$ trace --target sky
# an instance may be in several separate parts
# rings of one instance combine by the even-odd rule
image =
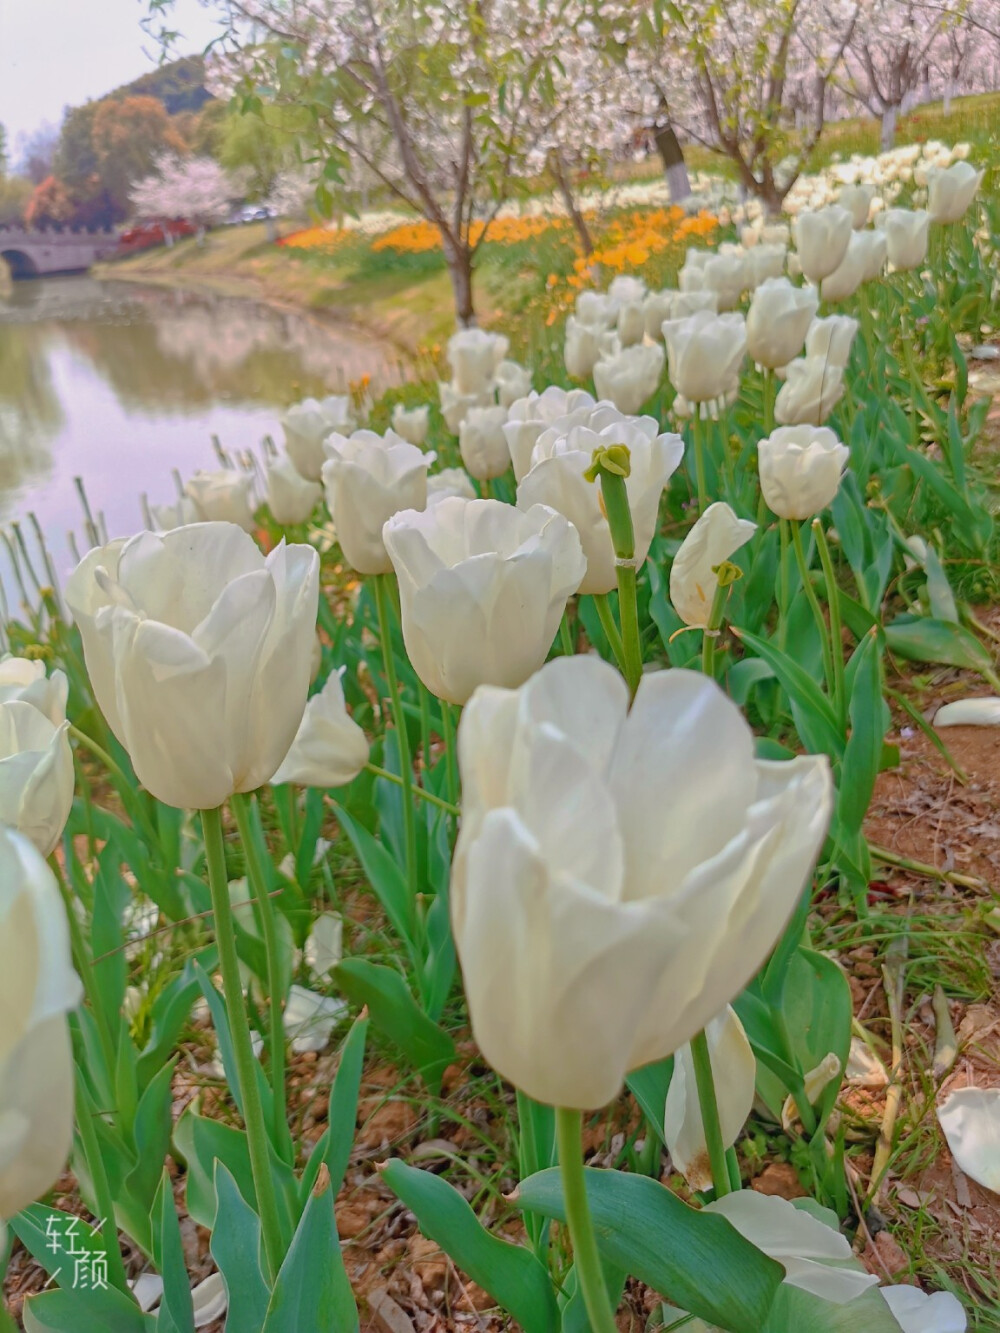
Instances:
[[[0,120],[16,153],[18,136],[35,131],[47,121],[59,125],[64,108],[98,97],[156,67],[160,55],[156,42],[139,26],[148,11],[148,0],[0,0]],[[196,0],[176,0],[168,26],[184,34],[176,54],[200,52],[219,31],[216,19]]]

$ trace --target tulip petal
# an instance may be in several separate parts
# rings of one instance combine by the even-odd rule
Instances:
[[[959,1300],[950,1292],[940,1291],[928,1295],[916,1287],[900,1284],[881,1287],[881,1293],[904,1333],[964,1333],[968,1326],[965,1312]]]
[[[141,533],[124,545],[115,578],[144,615],[190,634],[209,614],[219,594],[219,571],[224,569],[228,580],[263,568],[263,558],[252,538],[241,528],[226,521],[189,525],[164,534]]]
[[[993,1192],[1000,1193],[1000,1089],[965,1087],[952,1093],[938,1109],[938,1119],[953,1157],[963,1172],[978,1183]]]
[[[0,1069],[0,1216],[11,1217],[49,1189],[62,1171],[71,1146],[73,1117],[73,1065],[68,1026],[64,1014],[53,1014],[31,1027]]]

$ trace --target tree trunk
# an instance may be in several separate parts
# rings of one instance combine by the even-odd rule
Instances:
[[[954,89],[954,81],[949,77],[946,81],[943,99],[943,114],[947,116],[951,111],[951,106]]]
[[[584,257],[589,257],[594,248],[592,239],[584,217],[578,206],[570,184],[560,150],[556,147],[550,155],[550,168],[577,235]]]
[[[692,192],[681,145],[672,126],[668,120],[654,126],[653,131],[655,142],[663,164],[671,202],[677,205],[689,198]]]
[[[894,105],[884,109],[881,118],[881,132],[880,145],[883,152],[887,151],[893,147],[896,131],[898,107]]]
[[[457,321],[460,327],[474,326],[476,322],[472,296],[472,256],[467,244],[455,245],[449,237],[443,237],[444,249],[452,287]]]

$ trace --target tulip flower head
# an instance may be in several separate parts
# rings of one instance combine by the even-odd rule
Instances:
[[[476,328],[465,328],[455,333],[448,342],[447,354],[453,377],[453,385],[458,393],[464,395],[480,394],[492,388],[496,372],[506,356],[510,341],[506,337]]]
[[[475,1039],[498,1072],[540,1103],[579,1109],[601,1107],[618,1094],[629,1071],[674,1052],[705,1026],[756,972],[778,939],[813,868],[830,814],[831,788],[827,759],[810,754],[781,764],[755,760],[751,728],[717,685],[699,673],[676,670],[644,674],[630,711],[628,688],[616,670],[595,656],[557,657],[518,689],[482,688],[469,700],[458,731],[464,811],[450,879],[452,919]]]
[[[426,441],[429,425],[429,406],[425,404],[408,410],[401,402],[394,406],[391,424],[393,431],[401,438],[415,446],[422,447]]]
[[[831,365],[846,367],[859,326],[858,321],[851,316],[841,315],[832,315],[821,319],[814,319],[810,324],[806,335],[805,346],[806,359],[821,358]]]
[[[480,480],[486,480],[501,476],[510,467],[510,455],[503,427],[507,418],[507,408],[500,405],[470,408],[459,428],[460,451],[463,463],[471,476]]]
[[[323,495],[322,486],[317,482],[307,480],[300,473],[289,456],[285,456],[268,462],[266,469],[267,481],[267,502],[273,518],[279,524],[294,524],[303,523],[310,517]]]
[[[735,313],[716,315],[706,312],[700,312],[686,319],[668,321],[663,326],[669,369],[669,378],[678,392],[691,403],[700,403],[722,397],[735,388],[747,345],[747,327],[742,316]]]
[[[522,511],[494,500],[468,500],[449,496],[422,512],[408,510],[397,514],[385,524],[384,541],[399,581],[404,643],[415,672],[433,694],[452,703],[464,704],[479,684],[518,686],[542,665],[555,636],[569,596],[577,590],[586,571],[586,562],[576,529],[558,512],[539,504]]]
[[[658,388],[663,371],[665,357],[663,349],[659,344],[645,344],[627,348],[611,358],[598,360],[593,369],[595,386],[600,399],[611,401],[623,413],[635,415]]]
[[[795,287],[786,277],[775,277],[764,280],[754,293],[746,320],[747,351],[752,360],[766,368],[773,369],[784,366],[802,350],[806,335],[818,307],[818,295],[814,287]]]
[[[388,518],[401,509],[422,509],[426,506],[427,472],[436,458],[435,452],[426,453],[389,432],[383,437],[365,429],[347,437],[335,434],[327,442],[328,458],[322,473],[327,501],[345,559],[359,574],[391,573],[391,564],[382,540],[382,529]]]
[[[817,284],[836,270],[846,255],[854,224],[853,215],[848,209],[833,205],[814,211],[806,211],[799,214],[794,221],[795,242],[803,274],[812,282]]]
[[[727,503],[717,502],[709,506],[688,532],[675,557],[671,567],[669,585],[670,599],[676,612],[687,625],[700,628],[708,627],[718,582],[718,568],[751,539],[756,531],[756,523],[739,518]]]
[[[197,471],[186,484],[185,492],[195,505],[200,519],[204,521],[234,523],[250,533],[255,527],[252,496],[254,478],[252,473],[231,469],[222,469],[214,471]]]
[[[591,394],[581,389],[566,390],[550,385],[541,394],[533,392],[513,403],[508,412],[508,418],[503,427],[516,480],[520,481],[530,467],[532,451],[542,432],[558,421],[566,425],[566,429],[575,424],[584,424],[596,404]]]
[[[820,512],[834,501],[848,460],[849,450],[829,428],[806,425],[780,427],[757,445],[761,490],[768,506],[778,517],[803,521]]]
[[[0,704],[0,821],[26,835],[44,856],[51,855],[58,843],[71,811],[75,780],[73,758],[67,735],[69,724],[64,718],[55,725],[46,713],[23,699],[15,699]]]
[[[320,691],[309,699],[299,727],[289,751],[271,780],[274,785],[285,783],[322,788],[337,787],[351,783],[368,761],[369,747],[363,730],[347,713],[340,672],[333,671]]]
[[[927,210],[932,221],[941,224],[949,224],[959,221],[967,211],[980,187],[984,174],[982,170],[978,171],[967,162],[960,160],[944,169],[932,166],[927,171],[928,193]]]
[[[925,210],[889,209],[880,218],[886,239],[888,260],[895,270],[907,271],[920,267],[926,259],[928,249],[930,214]]]
[[[775,420],[782,425],[822,425],[844,394],[843,367],[832,364],[826,357],[808,356],[791,361],[785,369],[785,381],[775,400]]]
[[[160,535],[144,533],[93,549],[79,564],[66,585],[66,599],[81,633],[86,663],[95,697],[115,736],[128,752],[140,781],[159,801],[182,808],[215,808],[235,792],[249,792],[269,781],[290,748],[305,708],[315,633],[319,580],[318,555],[311,546],[280,544],[265,558],[251,538],[233,524],[204,522]]]

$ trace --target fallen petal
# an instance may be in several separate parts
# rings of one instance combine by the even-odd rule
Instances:
[[[965,725],[970,726],[1000,726],[1000,697],[992,696],[986,696],[954,701],[944,705],[937,712],[934,718],[934,727]]]
[[[965,1175],[988,1189],[1000,1194],[1000,1089],[986,1089],[967,1087],[953,1092],[937,1110],[938,1119],[954,1159]]]

